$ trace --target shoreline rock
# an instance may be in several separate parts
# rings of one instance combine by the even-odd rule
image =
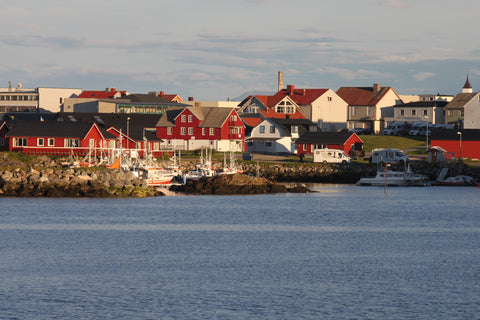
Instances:
[[[261,178],[250,176],[243,174],[233,174],[231,175],[220,175],[210,178],[202,178],[197,181],[190,181],[185,185],[171,186],[170,191],[179,192],[190,194],[213,195],[247,195],[260,194],[283,193],[307,193],[312,192],[304,186],[296,185],[292,187],[276,183],[266,178]]]

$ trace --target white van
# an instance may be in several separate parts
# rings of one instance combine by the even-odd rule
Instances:
[[[351,158],[345,154],[345,152],[341,150],[333,149],[317,149],[314,152],[313,162],[332,163],[349,163],[351,162]]]
[[[382,163],[380,164],[389,163],[394,163],[407,164],[409,160],[408,156],[405,155],[402,150],[389,148],[379,148],[377,149],[373,149],[372,152],[371,159],[370,163]]]

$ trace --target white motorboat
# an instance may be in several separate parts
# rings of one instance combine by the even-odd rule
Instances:
[[[430,182],[427,176],[419,174],[413,173],[409,168],[404,171],[384,170],[378,170],[375,177],[369,177],[361,178],[356,184],[360,186],[431,186]]]

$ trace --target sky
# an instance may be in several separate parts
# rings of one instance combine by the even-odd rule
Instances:
[[[297,88],[328,88],[336,91],[343,86],[368,87],[375,83],[393,87],[398,94],[458,94],[464,85],[467,75],[475,92],[480,90],[480,43],[475,35],[480,28],[480,0],[240,0],[84,0],[80,1],[24,0],[4,3],[0,12],[0,87],[7,87],[10,80],[15,87],[20,82],[24,88],[49,87],[101,90],[112,87],[132,93],[145,93],[156,91],[179,95],[185,100],[189,97],[199,100],[224,100],[237,98],[247,93],[275,93],[278,88],[278,70],[283,72],[284,86],[292,84]]]

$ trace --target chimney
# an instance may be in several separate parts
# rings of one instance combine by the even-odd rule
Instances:
[[[292,95],[293,93],[295,88],[294,85],[287,85],[287,95]]]
[[[162,97],[164,96],[164,91],[160,91],[160,92],[159,96]]]
[[[373,85],[373,91],[374,93],[378,93],[379,92],[381,88],[380,84],[376,83],[374,84]]]
[[[188,97],[188,101],[194,101],[194,98],[192,97]]]
[[[283,73],[284,72],[280,71],[278,73],[278,91],[281,91],[283,88]]]

